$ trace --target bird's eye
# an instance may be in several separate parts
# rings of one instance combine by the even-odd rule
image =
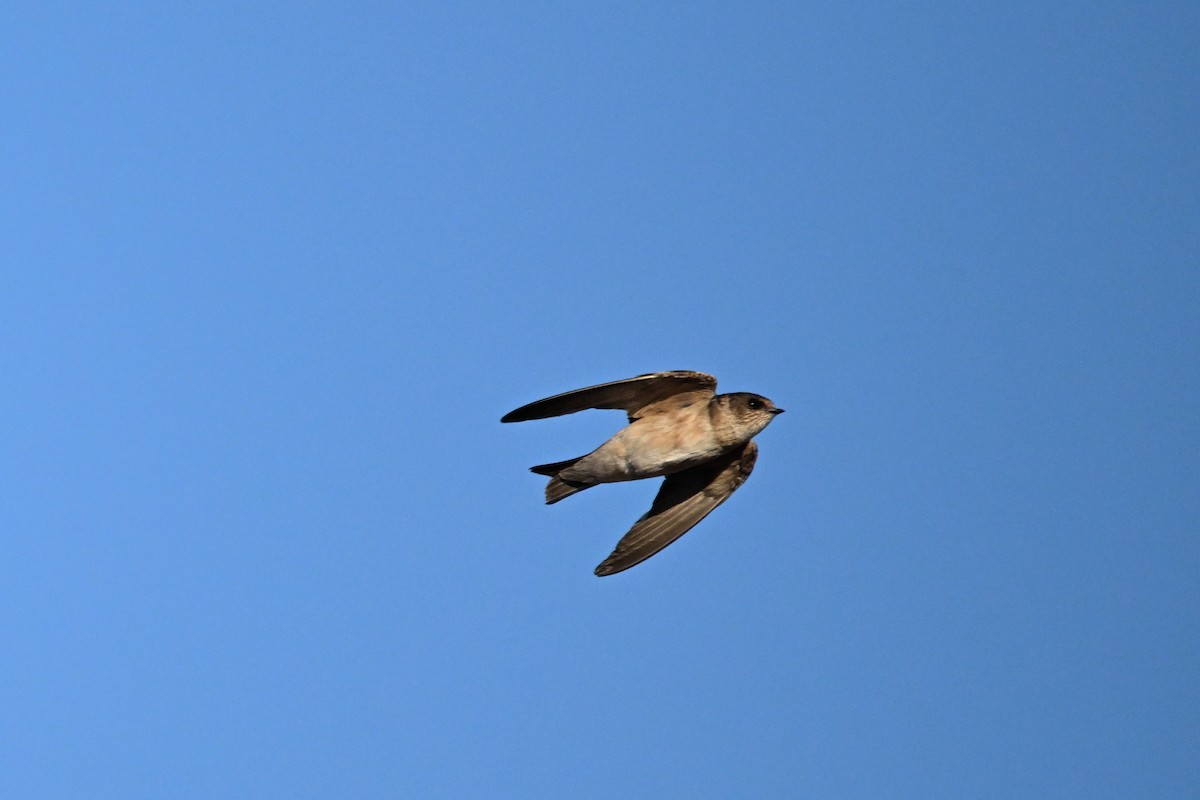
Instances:
[[[752,398],[748,400],[748,407],[755,410],[763,408],[763,402],[756,398]]]

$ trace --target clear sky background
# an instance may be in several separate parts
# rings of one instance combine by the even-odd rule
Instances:
[[[949,3],[93,4],[40,2],[7,7],[0,59],[0,363],[4,453],[0,466],[0,795],[6,798],[1133,798],[1194,798],[1200,776],[1200,7],[1195,2]],[[619,411],[501,426],[506,410],[559,391],[666,368],[713,372],[724,390],[761,392],[789,411],[761,435],[757,471],[730,501],[667,551],[625,574],[598,580],[591,571],[654,497],[657,481],[600,488],[547,508],[530,465],[586,453],[623,423]]]

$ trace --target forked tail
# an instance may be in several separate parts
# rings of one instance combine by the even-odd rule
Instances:
[[[595,484],[565,480],[558,477],[558,473],[570,467],[582,458],[582,456],[563,461],[536,466],[529,468],[534,473],[547,476],[551,478],[545,489],[546,504],[552,504],[583,490]]]

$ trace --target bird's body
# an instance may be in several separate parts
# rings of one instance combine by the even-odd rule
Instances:
[[[637,419],[620,431],[594,452],[583,458],[562,474],[563,479],[605,482],[641,479],[666,475],[711,459],[729,446],[716,438],[706,405],[689,404],[682,407],[664,409]]]
[[[747,393],[715,395],[716,379],[704,373],[677,371],[651,374],[577,390],[528,404],[506,415],[501,422],[525,421],[571,413],[589,408],[620,408],[627,411],[631,423],[594,451],[579,458],[532,467],[532,471],[551,477],[546,489],[546,503],[553,503],[597,484],[667,476],[651,510],[625,535],[612,555],[596,569],[598,575],[612,574],[637,564],[678,538],[729,496],[748,477],[758,450],[752,439],[781,411],[765,398]],[[630,543],[641,543],[631,550]]]

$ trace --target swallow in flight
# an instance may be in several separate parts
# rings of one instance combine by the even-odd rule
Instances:
[[[577,458],[531,467],[532,472],[550,477],[545,492],[547,505],[599,484],[666,476],[649,511],[621,538],[613,552],[594,570],[597,577],[615,574],[646,560],[682,536],[724,501],[750,476],[759,448],[752,439],[783,411],[761,395],[741,392],[716,395],[717,380],[712,375],[690,371],[667,371],[638,376],[563,393],[522,406],[501,418],[504,423],[548,418],[590,409],[620,409],[627,412],[629,424],[592,453]]]

